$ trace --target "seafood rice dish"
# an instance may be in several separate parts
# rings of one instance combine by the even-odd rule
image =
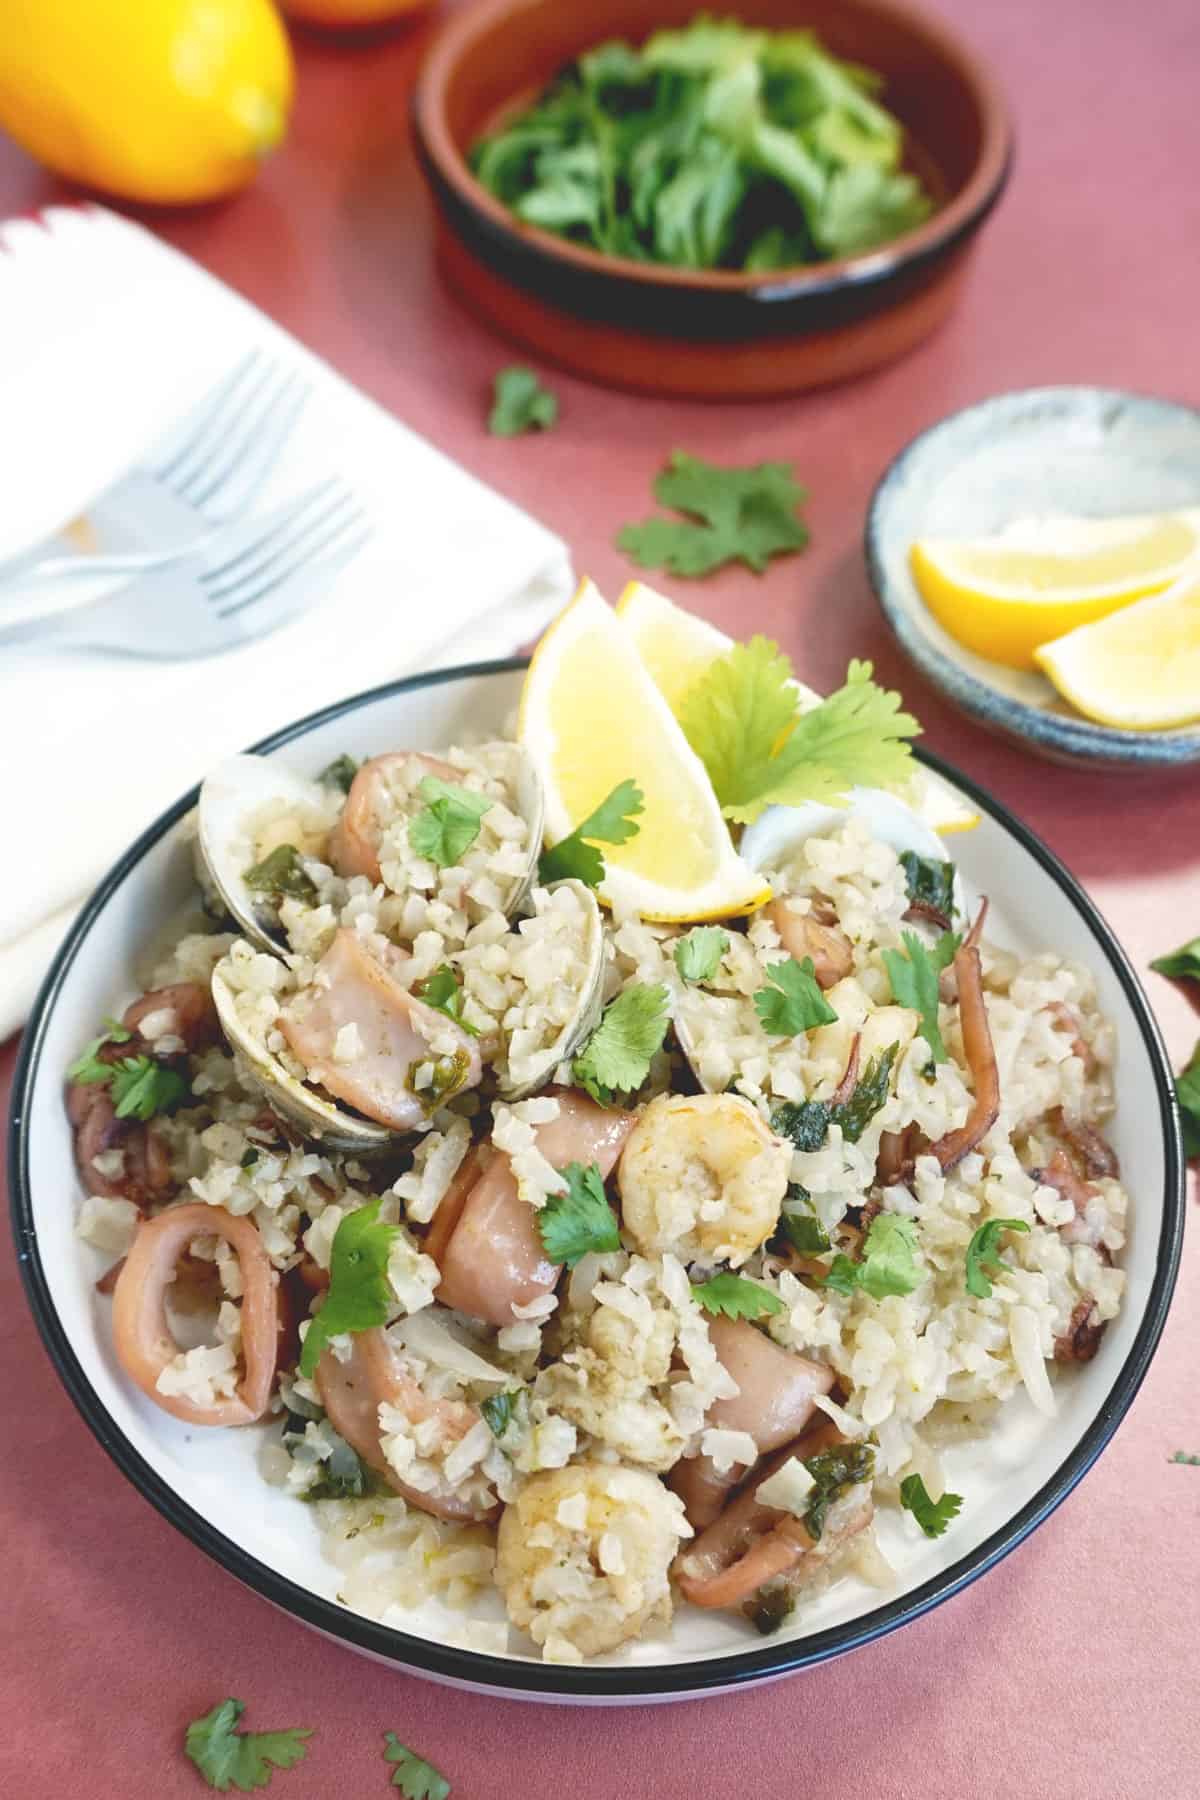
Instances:
[[[897,1573],[876,1543],[877,1518],[893,1511],[915,1544],[957,1529],[941,1463],[946,1446],[987,1433],[1019,1394],[1051,1420],[1057,1385],[1093,1356],[1122,1299],[1127,1197],[1104,1129],[1114,1107],[1113,1038],[1089,971],[1046,948],[1023,956],[1003,947],[926,815],[908,719],[859,664],[824,702],[800,688],[775,646],[709,646],[683,699],[657,689],[629,621],[585,588],[534,658],[519,718],[503,737],[418,748],[384,744],[315,773],[274,758],[234,757],[211,773],[185,829],[196,862],[196,904],[146,954],[141,992],[121,995],[67,1075],[80,1187],[78,1233],[96,1257],[120,1367],[150,1403],[192,1427],[257,1430],[261,1477],[312,1510],[344,1604],[401,1627],[428,1600],[444,1608],[446,1638],[481,1649],[576,1664],[670,1632],[678,1608],[722,1609],[753,1633],[802,1630],[811,1597],[848,1576],[885,1588]],[[569,635],[587,629],[630,669],[603,701],[623,729],[563,751]],[[770,689],[775,713],[759,771],[732,771],[715,746],[724,698],[747,756],[753,695]],[[833,748],[849,718],[864,737],[839,792]]]

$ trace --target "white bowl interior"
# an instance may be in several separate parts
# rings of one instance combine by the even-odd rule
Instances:
[[[190,892],[190,862],[174,833],[168,833],[124,876],[81,941],[48,1020],[26,1120],[33,1215],[46,1282],[66,1337],[113,1426],[182,1501],[268,1568],[326,1600],[337,1601],[338,1572],[322,1558],[310,1509],[264,1484],[256,1469],[257,1430],[207,1431],[187,1427],[157,1409],[125,1381],[112,1356],[109,1303],[92,1286],[107,1260],[73,1235],[80,1192],[63,1105],[62,1073],[101,1020],[137,989],[133,966],[149,935]],[[999,1531],[1049,1483],[1104,1407],[1143,1320],[1156,1268],[1168,1172],[1153,1063],[1129,999],[1091,928],[1068,894],[1001,824],[986,815],[979,827],[950,844],[973,889],[991,897],[990,929],[1017,948],[1050,948],[1089,965],[1098,978],[1102,1006],[1117,1026],[1120,1105],[1112,1135],[1133,1200],[1125,1303],[1092,1363],[1058,1380],[1059,1416],[1049,1424],[1016,1399],[989,1438],[946,1457],[950,1485],[966,1497],[962,1513],[941,1541],[924,1540],[907,1517],[884,1516],[879,1540],[898,1572],[898,1587],[883,1594],[855,1580],[842,1581],[805,1608],[791,1638],[846,1625],[942,1574]],[[359,756],[398,746],[437,748],[463,734],[500,730],[517,697],[520,676],[505,671],[368,699],[274,753],[300,771],[313,774],[343,750]],[[672,1637],[641,1641],[613,1660],[632,1669],[687,1664],[763,1647],[764,1641],[742,1619],[685,1608],[676,1615]],[[441,1639],[454,1619],[432,1604],[405,1625],[419,1637]],[[419,1662],[398,1640],[397,1661]],[[500,1617],[499,1602],[481,1616]]]

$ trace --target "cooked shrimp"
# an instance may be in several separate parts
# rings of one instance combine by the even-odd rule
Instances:
[[[775,927],[785,950],[798,961],[811,957],[815,978],[822,989],[829,989],[851,972],[853,965],[852,945],[844,932],[833,922],[824,923],[811,911],[804,913],[792,910],[792,902],[785,896],[771,902],[765,909],[765,915]]]
[[[352,1335],[350,1356],[343,1360],[327,1347],[316,1368],[316,1384],[331,1424],[361,1458],[411,1504],[438,1517],[455,1520],[494,1518],[497,1503],[454,1491],[448,1484],[428,1490],[404,1483],[384,1454],[379,1410],[384,1404],[397,1408],[414,1426],[435,1420],[441,1428],[440,1439],[447,1446],[459,1441],[482,1419],[478,1408],[465,1402],[429,1398],[402,1365],[382,1328],[376,1327]]]
[[[278,1353],[279,1319],[278,1278],[252,1220],[200,1202],[171,1207],[140,1225],[114,1285],[113,1326],[117,1356],[129,1377],[162,1409],[192,1424],[219,1426],[249,1424],[262,1416],[269,1402]],[[157,1381],[179,1352],[166,1315],[165,1294],[175,1277],[178,1262],[194,1238],[216,1235],[228,1243],[237,1255],[242,1279],[241,1341],[245,1372],[233,1397],[204,1406],[185,1397],[161,1393]]]
[[[313,983],[288,1000],[280,1013],[279,1028],[313,1080],[369,1118],[400,1131],[420,1126],[437,1103],[479,1083],[483,1071],[478,1043],[449,1018],[415,998],[371,952],[355,930],[341,928],[318,964]],[[433,1082],[421,1082],[419,1071],[429,1067]]]
[[[427,1247],[442,1270],[438,1298],[444,1304],[495,1325],[512,1325],[514,1306],[527,1304],[554,1290],[560,1270],[547,1258],[538,1229],[536,1211],[518,1196],[517,1182],[507,1155],[498,1153],[473,1183],[464,1164],[463,1182],[442,1200]],[[558,1169],[573,1161],[598,1164],[602,1176],[609,1175],[634,1124],[633,1114],[602,1108],[580,1093],[558,1091],[559,1115],[535,1128],[536,1148]],[[448,1234],[438,1223],[449,1202],[452,1224]]]
[[[378,853],[386,812],[393,795],[393,785],[412,764],[420,765],[422,775],[430,775],[451,783],[460,783],[462,772],[437,758],[413,751],[398,751],[377,756],[363,763],[354,776],[340,819],[329,836],[327,854],[332,867],[343,877],[364,876],[375,884],[382,879]]]
[[[671,1252],[686,1263],[702,1259],[740,1264],[775,1230],[789,1178],[791,1147],[773,1135],[748,1101],[733,1094],[688,1096],[662,1095],[651,1101],[638,1120],[623,1153],[618,1174],[624,1226],[640,1251],[650,1256]]]
[[[610,1651],[638,1635],[652,1619],[669,1620],[673,1611],[668,1573],[680,1539],[691,1535],[680,1501],[648,1472],[609,1464],[581,1463],[531,1476],[500,1518],[495,1575],[511,1620],[558,1660],[576,1660]]]
[[[737,1395],[716,1400],[706,1413],[705,1426],[749,1433],[761,1457],[798,1438],[810,1421],[817,1396],[830,1393],[835,1375],[829,1367],[780,1348],[752,1324],[718,1317],[709,1321],[709,1335],[720,1361],[739,1386]],[[732,1488],[747,1478],[744,1467],[737,1465],[719,1472],[712,1459],[702,1453],[677,1463],[670,1484],[683,1500],[690,1523],[701,1532],[718,1516]]]

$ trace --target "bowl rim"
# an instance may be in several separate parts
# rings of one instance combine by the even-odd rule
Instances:
[[[30,1139],[25,1122],[53,1009],[94,923],[124,880],[199,798],[196,786],[163,812],[114,864],[85,904],[45,977],[24,1035],[14,1079],[9,1135],[10,1214],[25,1293],[45,1348],[70,1398],[96,1439],[135,1488],[186,1538],[256,1593],[323,1634],[412,1672],[517,1698],[618,1703],[689,1698],[788,1674],[873,1642],[962,1590],[1007,1555],[1062,1502],[1106,1447],[1137,1393],[1162,1333],[1179,1266],[1185,1209],[1185,1166],[1171,1068],[1165,1044],[1133,967],[1099,910],[1046,844],[985,790],[930,752],[916,750],[918,760],[956,785],[1028,851],[1079,912],[1124,991],[1151,1064],[1164,1140],[1163,1212],[1151,1291],[1131,1349],[1083,1436],[1035,1496],[977,1548],[912,1591],[850,1621],[804,1638],[688,1662],[631,1668],[523,1662],[433,1641],[365,1617],[311,1592],[260,1561],[215,1527],[155,1472],[125,1436],[91,1385],[54,1307],[40,1256],[34,1221]],[[312,730],[371,704],[425,688],[515,673],[528,667],[528,657],[466,664],[406,677],[336,701],[255,743],[248,753],[267,753],[301,740]]]
[[[1156,733],[1104,725],[1080,715],[1053,713],[1003,692],[965,667],[922,631],[888,575],[883,551],[884,521],[894,490],[905,480],[909,461],[918,458],[938,435],[975,416],[985,416],[998,407],[1052,405],[1080,395],[1094,396],[1101,404],[1135,403],[1171,414],[1186,414],[1200,426],[1200,407],[1171,397],[1084,383],[1064,383],[999,391],[945,415],[907,441],[887,465],[875,485],[866,511],[863,546],[869,581],[883,615],[905,653],[917,668],[964,710],[992,728],[999,727],[1058,756],[1097,764],[1176,767],[1200,760],[1200,725]]]
[[[651,290],[673,290],[676,294],[740,296],[769,303],[799,300],[877,284],[943,255],[976,229],[999,198],[1012,168],[1013,128],[1003,90],[982,59],[945,19],[908,0],[870,0],[872,8],[902,24],[917,27],[959,71],[976,100],[983,136],[975,164],[961,191],[918,226],[873,249],[833,261],[766,272],[695,270],[642,262],[597,251],[521,221],[477,180],[448,129],[443,98],[451,71],[484,28],[514,9],[514,0],[479,0],[455,13],[442,25],[421,67],[410,109],[418,150],[436,187],[450,192],[475,218],[492,240],[518,247],[527,258],[546,267],[567,265],[580,274]]]

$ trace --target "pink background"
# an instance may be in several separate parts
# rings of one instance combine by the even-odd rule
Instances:
[[[611,544],[617,525],[646,513],[652,474],[673,446],[725,461],[792,458],[811,489],[812,550],[759,578],[733,572],[674,591],[730,632],[775,634],[816,686],[834,683],[850,654],[871,655],[924,719],[928,743],[985,783],[1047,838],[1095,895],[1138,964],[1200,930],[1200,787],[1193,773],[1171,779],[1062,772],[993,741],[947,709],[893,649],[867,588],[859,544],[870,487],[899,446],[937,417],[991,392],[1043,382],[1097,381],[1200,402],[1196,331],[1200,190],[1196,177],[1200,16],[1193,0],[958,0],[951,10],[1000,74],[1015,109],[1019,148],[1014,183],[985,233],[960,314],[925,349],[881,376],[806,400],[721,408],[630,399],[558,377],[563,422],[552,436],[509,443],[488,438],[483,423],[489,378],[513,356],[441,290],[430,266],[428,205],[407,140],[406,106],[426,27],[354,44],[299,39],[299,101],[288,146],[233,204],[152,220],[165,236],[245,293],[374,396],[572,541],[578,566],[614,595],[630,572]],[[1200,1450],[1196,1245],[1191,1241],[1159,1357],[1114,1445],[1056,1516],[999,1569],[917,1625],[845,1660],[762,1690],[659,1710],[590,1712],[501,1704],[399,1676],[317,1638],[237,1585],[171,1530],[116,1472],[74,1413],[42,1352],[4,1244],[0,1340],[7,1422],[0,1462],[0,1541],[6,1546],[0,1790],[16,1795],[189,1796],[204,1790],[178,1749],[184,1723],[230,1692],[249,1701],[251,1727],[318,1726],[307,1763],[273,1784],[288,1800],[338,1800],[388,1792],[381,1733],[390,1728],[442,1766],[460,1799],[655,1796],[985,1797],[998,1800],[1131,1800],[1200,1790],[1195,1701],[1200,1665],[1200,1469],[1170,1465],[1175,1449]],[[0,143],[0,216],[62,197],[63,189]],[[1198,1028],[1182,995],[1152,974],[1149,991],[1179,1062]]]

